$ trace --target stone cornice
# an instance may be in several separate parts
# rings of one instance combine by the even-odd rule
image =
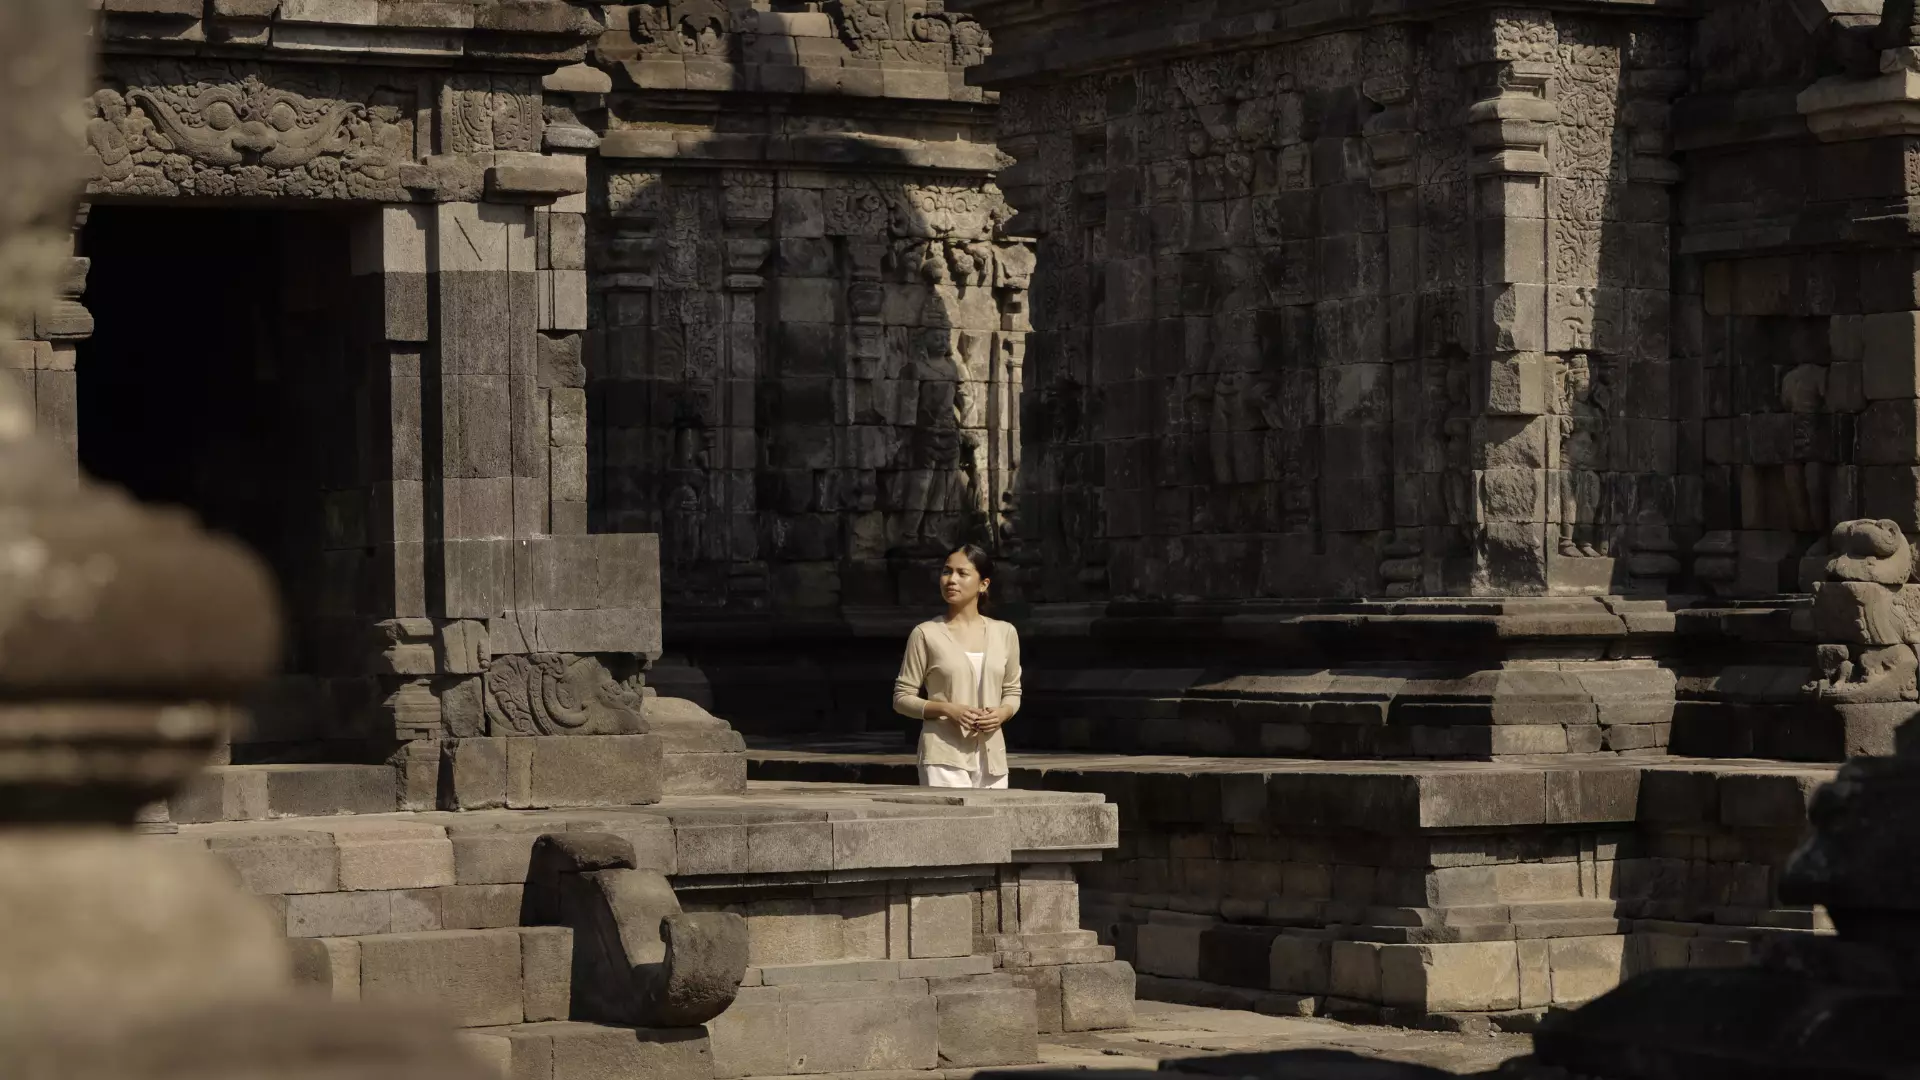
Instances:
[[[580,60],[605,27],[598,0],[207,0],[96,0],[99,16],[96,31],[103,51],[115,54],[263,59],[390,66],[502,69],[551,68]]]
[[[1814,135],[1825,143],[1895,136],[1920,136],[1920,49],[1889,49],[1881,55],[1881,76],[1863,79],[1843,75],[1821,79],[1798,96],[1797,106]]]
[[[1457,15],[1517,8],[1641,16],[1698,17],[1699,0],[1577,0],[1529,5],[1489,0],[1229,0],[1201,6],[1194,16],[1183,17],[1158,0],[950,0],[950,7],[975,16],[994,36],[995,50],[985,63],[969,71],[969,82],[995,90],[1061,72],[1091,72],[1140,61],[1267,45],[1373,24],[1432,20]],[[1088,36],[1087,27],[1110,27],[1105,37]],[[1059,33],[1071,30],[1071,41]]]

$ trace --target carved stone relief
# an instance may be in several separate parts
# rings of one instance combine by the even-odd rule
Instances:
[[[850,53],[861,59],[920,65],[965,67],[980,63],[991,45],[984,29],[969,16],[954,12],[934,12],[903,0],[833,0],[826,7]]]
[[[109,64],[103,86],[86,103],[86,135],[89,153],[98,162],[89,191],[95,194],[219,197],[266,196],[318,199],[404,199],[399,170],[413,160],[415,95],[411,91],[382,85],[376,78],[337,71],[287,72],[244,63],[143,63]]]
[[[647,731],[637,658],[544,654],[499,656],[492,659],[484,675],[485,711],[491,736],[643,734]]]

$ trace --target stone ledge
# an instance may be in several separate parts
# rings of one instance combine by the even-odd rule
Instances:
[[[261,55],[331,53],[358,63],[406,64],[466,57],[491,59],[506,67],[547,66],[582,60],[606,25],[582,6],[565,3],[537,4],[441,2],[434,0],[214,0],[210,5],[201,0],[105,0],[101,41],[110,52],[134,52],[163,48],[168,53],[207,51]]]
[[[1448,828],[1689,821],[1743,827],[1783,827],[1792,819],[1791,806],[1833,775],[1838,766],[1595,755],[1564,755],[1487,761],[1379,761],[1047,753],[1015,753],[1009,758],[1017,788],[1096,792],[1137,822],[1222,822],[1316,828],[1349,827],[1393,835]],[[914,760],[909,754],[804,749],[805,744],[762,741],[748,751],[753,777],[779,776],[787,786],[806,777],[896,776]],[[822,783],[829,790],[858,790],[844,784]]]
[[[652,805],[560,810],[443,811],[184,824],[167,842],[224,853],[256,890],[282,895],[522,883],[533,843],[543,832],[608,831],[633,841],[640,863],[696,886],[780,882],[800,884],[891,879],[909,871],[974,877],[1012,862],[1014,834],[1030,840],[1049,830],[1075,844],[1074,852],[1115,846],[1117,834],[1113,818],[1092,794],[1043,792],[969,793],[998,797],[958,804],[924,801],[898,789],[851,789],[808,785],[764,786],[752,796],[676,796]],[[354,867],[383,849],[371,845],[404,843],[446,849],[445,867],[436,854],[432,877],[354,879]],[[476,740],[489,743],[592,742],[592,736],[575,738]],[[1048,849],[1029,846],[1022,854],[1031,861],[1048,861]],[[1071,835],[1047,816],[1064,806]]]

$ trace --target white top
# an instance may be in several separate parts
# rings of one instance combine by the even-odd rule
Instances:
[[[985,652],[968,652],[966,655],[971,663],[974,673],[976,682],[982,689],[978,699],[984,699],[984,673],[983,669]]]

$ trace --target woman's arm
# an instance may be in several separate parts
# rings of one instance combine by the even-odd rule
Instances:
[[[893,700],[894,708],[898,714],[917,720],[927,719],[929,708],[933,703],[920,696],[923,688],[929,657],[923,629],[917,626],[910,635],[895,684]]]
[[[1019,637],[1016,629],[1009,625],[1007,629],[1008,649],[1002,689],[1002,706],[1008,719],[1018,712],[1021,706],[1023,695]]]
[[[1019,653],[1018,633],[1009,624],[1007,628],[1006,657],[1001,686],[1001,704],[993,709],[976,711],[972,727],[979,733],[988,733],[998,730],[1018,712],[1022,701],[1022,676]]]

